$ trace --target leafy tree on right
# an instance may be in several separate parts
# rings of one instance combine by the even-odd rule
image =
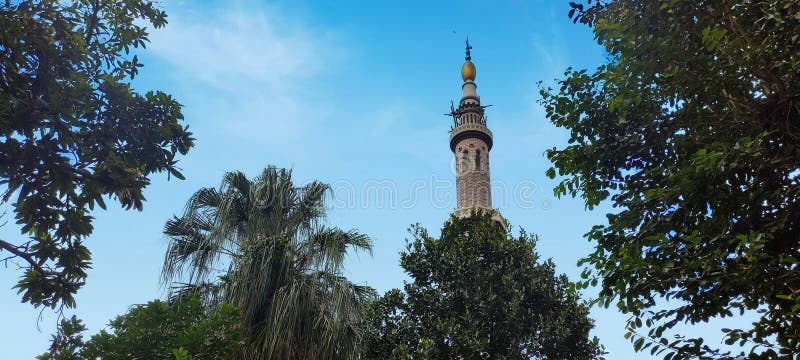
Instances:
[[[568,69],[556,88],[543,88],[540,95],[548,117],[555,125],[570,130],[569,145],[547,151],[554,167],[547,171],[550,177],[563,176],[554,193],[582,197],[588,209],[608,200],[619,210],[608,215],[608,224],[594,226],[587,235],[597,248],[581,262],[590,265],[585,272],[586,282],[601,281],[600,304],[607,306],[614,304],[632,316],[626,327],[636,349],[665,354],[665,358],[717,358],[788,359],[800,352],[800,120],[800,2],[783,0],[751,1],[744,0],[670,1],[619,0],[611,2],[589,1],[583,4],[571,3],[569,17],[592,28],[596,38],[608,53],[608,61],[593,71]],[[701,338],[669,337],[664,334],[678,324],[704,322],[713,318],[734,316],[756,310],[759,316],[749,329],[723,329],[726,344],[748,345],[747,350],[736,354],[709,347]]]

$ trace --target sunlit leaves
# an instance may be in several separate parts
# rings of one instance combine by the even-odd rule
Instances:
[[[178,358],[200,360],[239,359],[241,346],[243,341],[238,310],[230,304],[220,304],[213,308],[205,307],[197,294],[189,294],[171,303],[156,300],[143,305],[134,305],[129,312],[110,321],[108,330],[102,330],[85,342],[82,333],[86,330],[81,321],[74,317],[61,321],[58,332],[54,337],[50,352],[41,355],[36,359],[45,360],[87,360],[104,359],[108,360],[141,359],[173,359]]]

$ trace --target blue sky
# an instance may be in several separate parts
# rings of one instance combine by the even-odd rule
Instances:
[[[139,55],[145,66],[133,84],[137,90],[161,89],[175,96],[184,106],[186,121],[198,140],[195,148],[179,162],[188,180],[176,181],[158,175],[145,193],[148,199],[143,212],[126,212],[111,205],[109,211],[95,213],[95,231],[88,241],[94,260],[87,284],[77,295],[78,308],[67,312],[84,319],[93,334],[133,304],[140,304],[166,294],[158,279],[166,243],[160,229],[172,214],[180,212],[191,193],[201,187],[217,185],[224,171],[239,169],[253,177],[268,164],[293,169],[297,183],[317,179],[335,186],[329,222],[343,228],[356,228],[374,238],[374,254],[354,256],[348,263],[348,276],[383,291],[402,286],[405,276],[398,264],[410,224],[420,223],[436,235],[455,204],[455,186],[448,140],[450,100],[459,100],[465,36],[469,36],[477,69],[478,92],[484,104],[492,104],[486,115],[496,141],[490,159],[496,206],[513,225],[541,235],[538,250],[543,257],[554,259],[558,270],[577,280],[577,260],[591,251],[591,245],[581,236],[594,224],[604,223],[607,207],[586,212],[580,200],[554,198],[551,190],[556,183],[543,175],[549,164],[543,151],[566,143],[567,133],[550,125],[538,103],[537,81],[551,82],[568,67],[593,68],[605,59],[589,30],[567,19],[568,1],[539,0],[513,1],[486,2],[372,1],[199,2],[179,1],[164,2],[170,24],[151,33],[151,45]],[[57,319],[49,312],[32,309],[11,289],[20,273],[11,266],[0,271],[0,304],[6,326],[0,327],[4,359],[29,359],[45,350]],[[623,336],[625,316],[612,309],[594,309],[595,333],[609,350],[611,359],[646,359],[649,355],[635,354]],[[2,236],[18,235],[9,224],[0,230]]]

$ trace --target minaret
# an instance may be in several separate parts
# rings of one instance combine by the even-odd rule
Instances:
[[[468,217],[474,211],[486,211],[494,213],[493,217],[505,228],[505,221],[499,213],[492,208],[489,154],[493,144],[492,132],[488,129],[484,112],[485,106],[481,106],[479,97],[476,92],[476,67],[471,61],[471,47],[467,39],[465,62],[462,67],[461,72],[463,82],[462,87],[463,95],[457,109],[452,108],[450,114],[455,122],[450,132],[450,147],[455,157],[457,185],[457,207],[453,214],[458,217]]]

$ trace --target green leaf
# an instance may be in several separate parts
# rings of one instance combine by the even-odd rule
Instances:
[[[185,180],[185,178],[183,174],[179,171],[173,167],[169,167],[168,169],[170,174],[171,174],[180,180]]]

